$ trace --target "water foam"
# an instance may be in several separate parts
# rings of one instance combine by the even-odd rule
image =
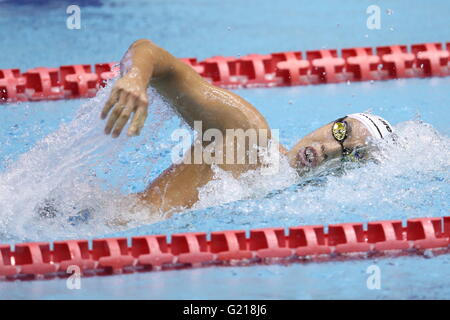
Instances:
[[[0,240],[5,241],[19,241],[93,236],[102,234],[157,219],[149,214],[148,209],[138,208],[132,199],[126,195],[135,189],[146,185],[160,156],[168,152],[168,146],[157,142],[164,124],[175,115],[170,108],[152,90],[149,95],[155,98],[149,110],[149,119],[142,135],[131,139],[122,134],[117,140],[103,134],[104,123],[99,119],[100,112],[109,94],[111,85],[100,91],[95,98],[87,100],[79,109],[73,121],[61,124],[57,130],[42,139],[29,151],[23,154],[0,173]],[[91,210],[92,216],[88,223],[72,225],[67,219],[86,209]],[[58,212],[53,218],[41,218],[37,209],[50,202]],[[128,218],[130,207],[135,207],[133,219]]]

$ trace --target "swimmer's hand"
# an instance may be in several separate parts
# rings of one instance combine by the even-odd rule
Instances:
[[[105,104],[100,117],[105,120],[109,113],[110,113],[105,129],[105,133],[109,135],[112,131],[112,137],[115,138],[119,136],[130,117],[134,113],[128,132],[128,136],[135,136],[139,135],[143,127],[148,114],[148,106],[147,87],[142,82],[141,78],[130,72],[116,81],[112,90],[109,98]],[[111,108],[113,110],[110,114]]]

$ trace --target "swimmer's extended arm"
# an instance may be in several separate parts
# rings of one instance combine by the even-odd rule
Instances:
[[[108,134],[112,132],[113,137],[118,137],[133,112],[134,114],[128,133],[130,136],[139,134],[147,117],[148,100],[147,95],[147,88],[150,84],[171,104],[189,125],[193,127],[195,121],[202,121],[202,131],[212,128],[218,129],[223,132],[227,129],[268,129],[267,123],[262,115],[249,103],[239,96],[229,91],[215,86],[207,82],[190,67],[166,51],[148,40],[142,39],[133,43],[121,62],[123,76],[116,82],[102,112],[102,119],[106,118],[111,109],[113,109],[106,124],[105,132]]]

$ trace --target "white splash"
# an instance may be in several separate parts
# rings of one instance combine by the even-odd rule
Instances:
[[[88,100],[80,107],[73,121],[61,124],[58,129],[41,140],[29,151],[23,154],[0,174],[0,240],[5,241],[17,241],[97,236],[108,232],[115,231],[145,222],[149,223],[158,219],[148,213],[148,209],[139,208],[131,196],[126,195],[131,185],[148,183],[150,172],[158,158],[155,154],[163,152],[169,147],[155,142],[164,123],[173,117],[174,113],[152,90],[149,95],[157,98],[149,109],[149,119],[142,135],[135,138],[129,138],[123,133],[117,140],[105,135],[103,131],[105,123],[100,120],[100,113],[111,89],[111,84],[106,88],[101,90],[96,97]],[[45,207],[45,203],[51,203],[58,213],[51,219],[40,217],[37,211],[39,207]],[[91,211],[91,217],[87,223],[73,224],[68,219],[87,209]],[[134,208],[133,219],[130,218],[130,208]]]

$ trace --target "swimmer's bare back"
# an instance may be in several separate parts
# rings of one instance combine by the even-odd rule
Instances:
[[[163,49],[146,39],[141,39],[131,45],[121,62],[121,77],[117,80],[100,116],[104,119],[109,115],[105,129],[105,133],[118,137],[131,116],[132,118],[128,131],[129,136],[139,135],[146,119],[148,106],[147,87],[151,86],[156,89],[159,94],[165,98],[190,127],[194,129],[194,121],[201,121],[201,127],[202,133],[209,129],[218,129],[226,137],[227,129],[241,129],[245,131],[249,129],[255,129],[258,133],[260,128],[270,133],[270,129],[266,121],[256,108],[239,96],[227,90],[215,86],[206,81],[190,67]],[[183,208],[189,208],[198,201],[198,189],[213,179],[213,173],[211,165],[205,163],[199,164],[181,163],[173,164],[151,183],[145,191],[137,195],[142,203],[148,205],[161,212],[170,213]],[[232,173],[236,177],[248,170],[256,168],[259,164],[246,164],[218,164],[220,168]],[[195,148],[191,146],[191,154]],[[266,144],[257,147],[267,147]]]

